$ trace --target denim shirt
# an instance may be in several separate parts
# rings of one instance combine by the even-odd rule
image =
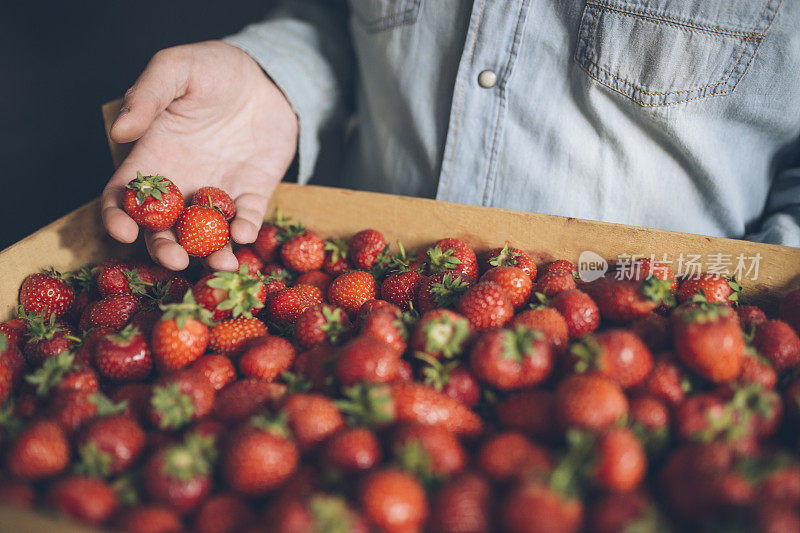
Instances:
[[[346,8],[330,0],[287,0],[270,18],[226,39],[256,59],[287,96],[299,118],[299,180],[452,201],[800,246],[800,0],[588,0],[349,0]]]

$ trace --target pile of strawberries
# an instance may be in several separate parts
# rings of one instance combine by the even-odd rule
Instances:
[[[238,248],[239,272],[202,272],[196,280],[149,263],[112,259],[64,276],[52,270],[30,275],[21,285],[19,317],[0,324],[0,502],[21,506],[40,505],[85,523],[136,532],[368,532],[525,532],[717,530],[800,531],[800,464],[797,460],[800,412],[800,290],[780,301],[779,319],[769,319],[760,308],[740,304],[737,283],[710,274],[680,281],[666,266],[643,259],[587,284],[570,261],[538,265],[524,251],[507,246],[476,255],[466,242],[447,237],[416,253],[390,249],[382,233],[368,228],[345,240],[324,240],[313,232],[280,217],[263,225],[253,246]]]

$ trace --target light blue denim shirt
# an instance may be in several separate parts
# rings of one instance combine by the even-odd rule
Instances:
[[[270,18],[226,39],[254,57],[284,92],[300,119],[299,179],[347,187],[698,233],[800,246],[800,0],[426,0],[349,0],[347,9],[331,0],[287,0]]]

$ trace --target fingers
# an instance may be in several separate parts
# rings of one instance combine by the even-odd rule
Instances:
[[[235,271],[239,268],[239,263],[232,250],[231,242],[229,241],[222,249],[209,255],[206,259],[208,265],[212,270]]]
[[[239,196],[236,200],[236,216],[230,226],[231,235],[234,241],[240,244],[248,244],[254,242],[261,226],[266,212],[269,197],[261,194],[250,193],[246,193]]]
[[[148,232],[145,237],[147,248],[152,258],[166,268],[175,271],[183,270],[188,267],[190,259],[186,251],[178,244],[174,232],[170,231],[165,231],[161,232]]]
[[[145,133],[155,118],[168,107],[173,100],[184,95],[188,86],[191,61],[191,48],[186,46],[166,49],[155,54],[133,86],[126,92],[121,110],[110,131],[110,136],[115,142],[122,143],[135,141]]]
[[[134,220],[128,216],[123,209],[121,209],[123,195],[125,190],[124,185],[115,184],[112,179],[103,191],[101,202],[101,214],[104,225],[112,238],[124,243],[131,243],[135,241],[138,235],[138,226]]]

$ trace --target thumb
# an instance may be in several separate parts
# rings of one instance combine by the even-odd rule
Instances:
[[[126,92],[121,109],[110,131],[110,136],[115,142],[124,143],[135,141],[143,135],[158,115],[168,107],[172,101],[184,95],[187,91],[192,54],[189,46],[181,46],[162,50],[155,54],[133,86]]]

